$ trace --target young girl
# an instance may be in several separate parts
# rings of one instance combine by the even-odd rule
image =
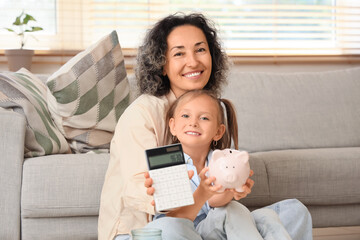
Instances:
[[[225,99],[219,99],[211,92],[204,90],[194,90],[186,93],[179,97],[170,108],[167,115],[168,128],[173,138],[173,143],[180,142],[183,148],[188,169],[195,173],[190,182],[194,193],[194,205],[182,207],[172,211],[165,215],[156,215],[154,220],[145,227],[162,229],[162,239],[177,239],[180,235],[186,239],[263,239],[257,228],[252,216],[246,207],[232,199],[240,199],[244,193],[237,192],[233,189],[229,189],[222,193],[217,192],[222,185],[213,185],[215,177],[207,177],[208,166],[213,150],[218,149],[230,148],[233,140],[235,150],[238,149],[237,123],[235,111],[231,103]],[[277,217],[273,219],[272,226],[276,226],[275,233],[270,232],[264,237],[268,239],[291,239]],[[151,187],[152,180],[148,178],[145,184],[150,195],[157,190]],[[249,178],[247,184],[253,186],[253,181]],[[223,105],[227,113],[225,118]]]

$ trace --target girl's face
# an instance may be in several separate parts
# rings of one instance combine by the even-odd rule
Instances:
[[[210,52],[206,38],[201,29],[191,25],[185,25],[174,28],[167,38],[167,42],[168,48],[166,54],[166,63],[163,69],[163,74],[168,76],[170,83],[170,87],[177,98],[184,93],[190,90],[201,89],[206,85],[210,77],[212,69],[212,61]]]
[[[222,137],[225,131],[225,125],[219,123],[219,114],[220,114],[217,103],[210,97],[206,95],[201,95],[191,99],[186,98],[181,101],[175,110],[174,115],[169,121],[170,132],[179,139],[184,148],[198,148],[199,150],[202,148],[210,149],[210,145],[213,140],[217,141]]]

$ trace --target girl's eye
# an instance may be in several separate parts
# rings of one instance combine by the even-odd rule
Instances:
[[[208,120],[210,119],[206,117],[202,117],[199,119],[204,120]]]
[[[186,114],[182,114],[181,117],[184,118],[188,118],[190,116]]]

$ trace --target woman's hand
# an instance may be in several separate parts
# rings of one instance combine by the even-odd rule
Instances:
[[[239,200],[246,197],[247,195],[251,193],[251,190],[254,184],[254,181],[252,179],[248,178],[246,182],[243,186],[243,192],[238,192],[234,189],[229,189],[227,190],[233,192],[233,197],[235,200]],[[250,174],[249,177],[253,176],[254,173],[253,170],[250,170]]]
[[[150,176],[149,172],[145,172],[144,175],[145,179],[144,186],[147,188],[146,193],[151,196],[154,194],[155,190],[155,189],[156,188],[152,187],[153,181],[151,177]],[[193,177],[194,173],[194,171],[190,170],[188,171],[189,179],[191,179]],[[155,204],[154,200],[152,200],[151,205],[155,206]]]

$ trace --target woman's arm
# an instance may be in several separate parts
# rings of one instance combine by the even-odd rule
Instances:
[[[147,167],[145,155],[145,149],[167,144],[164,132],[166,127],[165,122],[165,110],[170,103],[166,98],[158,98],[146,95],[142,95],[127,108],[120,118],[116,127],[115,133],[110,146],[110,159],[102,191],[100,208],[98,225],[99,239],[112,239],[115,235],[120,233],[124,234],[130,232],[131,228],[139,228],[143,227],[147,224],[148,220],[147,214],[154,214],[154,207],[150,204],[152,197],[146,194],[146,189],[144,186],[144,176],[143,172],[147,171]]]

